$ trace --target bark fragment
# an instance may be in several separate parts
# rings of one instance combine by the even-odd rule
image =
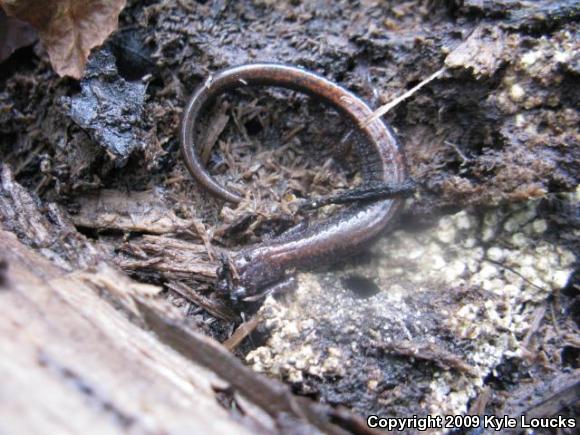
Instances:
[[[88,64],[85,76],[81,82],[82,94],[73,96],[70,100],[70,116],[80,127],[89,132],[94,141],[103,147],[114,158],[118,159],[117,166],[122,166],[133,150],[141,145],[144,135],[140,125],[146,90],[146,84],[138,81],[132,82],[127,81],[118,74],[114,56],[106,49],[101,49],[93,54]]]
[[[78,201],[78,208],[72,218],[75,226],[97,230],[116,230],[126,232],[132,232],[154,234],[164,234],[180,232],[195,231],[195,223],[189,219],[183,219],[177,216],[172,207],[161,192],[155,190],[127,192],[103,189],[98,192],[81,197]]]

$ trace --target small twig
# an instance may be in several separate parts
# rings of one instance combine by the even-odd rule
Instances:
[[[484,386],[478,395],[472,403],[468,411],[468,415],[476,415],[483,416],[485,413],[485,411],[491,397],[491,388],[488,386]]]
[[[239,346],[242,341],[250,334],[256,329],[261,320],[260,316],[254,316],[253,318],[241,324],[231,336],[226,340],[222,343],[227,350],[232,351]]]
[[[194,13],[196,12],[194,8],[189,4],[183,0],[177,0],[177,2],[179,5],[180,6],[188,12],[190,13]]]
[[[299,133],[305,128],[305,125],[298,125],[289,132],[284,135],[281,140],[282,144],[286,144],[289,142]]]
[[[428,361],[433,363],[443,370],[448,370],[453,369],[472,376],[478,376],[476,367],[472,366],[456,355],[432,343],[416,343],[410,341],[380,342],[374,344],[375,348],[379,349],[391,354],[413,358],[420,360]]]
[[[453,148],[463,161],[461,164],[461,166],[472,160],[468,157],[461,151],[457,145],[449,141],[448,141],[443,142],[447,145],[451,146]]]
[[[215,261],[216,255],[214,250],[211,244],[211,237],[206,228],[204,224],[200,221],[196,219],[193,219],[192,222],[194,228],[195,228],[197,234],[202,241],[207,252],[210,261]]]
[[[580,392],[580,370],[575,370],[569,375],[565,375],[564,379],[559,383],[554,382],[549,389],[544,390],[545,397],[550,393],[555,393],[542,401],[532,406],[526,410],[522,414],[530,418],[548,417],[557,415],[570,410],[574,410],[574,405],[578,403],[578,399]]]
[[[239,316],[226,306],[218,302],[203,296],[185,284],[180,282],[170,282],[165,285],[170,289],[190,302],[191,302],[202,308],[217,318],[229,322],[239,320]]]
[[[400,96],[396,98],[390,102],[378,108],[368,120],[363,124],[366,125],[383,116],[393,108],[402,102],[410,97],[427,84],[441,76],[447,69],[444,67],[434,73],[426,79],[422,81],[411,89]]]
[[[557,319],[555,310],[553,301],[550,305],[551,315],[552,323],[555,331],[559,338],[562,339],[562,335],[560,330],[557,324]]]
[[[538,330],[545,315],[546,311],[546,306],[542,305],[536,309],[534,315],[532,323],[525,336],[522,343],[525,348],[529,348],[529,343],[533,334]]]
[[[486,256],[486,260],[513,273],[517,275],[521,278],[528,284],[533,287],[543,292],[547,292],[549,291],[545,288],[535,284],[512,267],[505,265],[500,262],[487,257]]]

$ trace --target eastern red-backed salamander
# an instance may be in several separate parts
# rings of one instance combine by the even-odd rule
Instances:
[[[407,179],[404,157],[395,138],[388,127],[379,119],[368,122],[374,112],[361,99],[342,87],[314,73],[295,67],[280,64],[258,63],[228,68],[209,78],[195,92],[185,108],[180,129],[181,148],[188,168],[193,176],[203,187],[216,196],[230,202],[239,203],[242,198],[217,183],[205,169],[197,152],[196,124],[206,108],[219,95],[235,88],[258,85],[288,88],[317,97],[351,119],[367,140],[357,145],[361,163],[361,171],[365,185],[389,184],[396,185],[405,183]],[[381,233],[400,207],[403,200],[398,198],[361,203],[348,208],[322,221],[302,227],[297,227],[277,237],[257,245],[250,246],[232,254],[219,272],[218,289],[228,292],[234,301],[253,300],[293,278],[286,272],[296,268],[311,268],[319,263],[349,255],[366,246]]]

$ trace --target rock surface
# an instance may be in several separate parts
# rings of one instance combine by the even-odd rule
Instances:
[[[538,311],[547,306],[547,299],[568,285],[577,258],[555,231],[548,242],[546,235],[554,226],[541,216],[539,200],[525,205],[494,209],[475,214],[464,211],[441,218],[435,228],[419,230],[399,230],[383,238],[371,250],[367,258],[354,265],[345,264],[340,270],[320,276],[309,274],[302,277],[299,289],[287,304],[269,298],[260,313],[271,335],[264,344],[246,355],[246,361],[256,370],[287,380],[297,391],[319,397],[324,403],[349,405],[363,415],[454,415],[466,413],[470,399],[475,397],[499,364],[509,358],[523,358],[527,354]],[[568,196],[567,201],[578,201],[577,194]]]

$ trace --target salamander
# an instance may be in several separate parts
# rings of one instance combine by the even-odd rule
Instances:
[[[286,88],[313,96],[328,104],[350,119],[366,139],[357,145],[364,185],[400,185],[407,182],[406,164],[401,148],[390,128],[380,119],[372,119],[373,111],[359,98],[341,86],[314,73],[294,66],[270,63],[254,63],[229,68],[209,77],[194,93],[185,107],[180,128],[180,143],[185,162],[192,175],[201,186],[214,195],[226,201],[237,203],[243,198],[220,185],[205,169],[198,153],[196,126],[201,116],[218,95],[240,87],[253,86],[270,86]],[[401,207],[403,198],[394,198],[360,202],[318,222],[299,226],[267,241],[231,253],[218,272],[217,290],[228,293],[232,301],[253,301],[292,280],[291,270],[311,268],[321,263],[354,253],[367,246],[383,231]]]

